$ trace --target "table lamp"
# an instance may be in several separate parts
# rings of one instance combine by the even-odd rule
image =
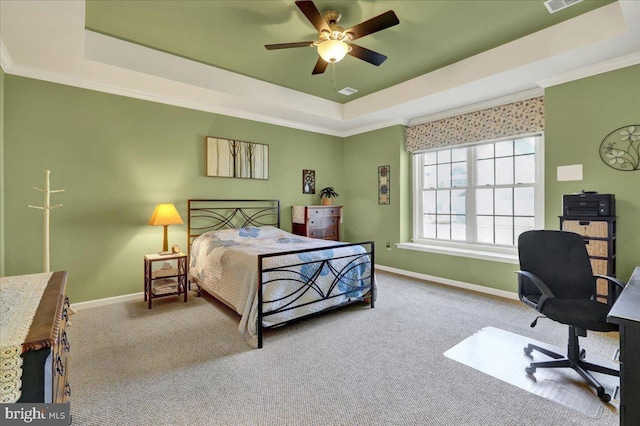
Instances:
[[[149,225],[156,226],[164,226],[164,231],[163,250],[157,254],[164,255],[172,254],[168,249],[167,229],[169,225],[180,224],[184,224],[174,205],[172,204],[158,204],[155,209],[148,223]]]

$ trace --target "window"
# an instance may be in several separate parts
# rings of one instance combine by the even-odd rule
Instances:
[[[433,150],[414,155],[414,243],[428,245],[515,254],[518,235],[527,230],[543,227],[542,135],[533,135],[504,140]]]

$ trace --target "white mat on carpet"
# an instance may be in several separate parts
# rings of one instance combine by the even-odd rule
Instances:
[[[591,418],[600,418],[605,408],[616,411],[618,407],[617,403],[604,404],[597,396],[595,390],[586,385],[578,374],[570,368],[552,369],[538,368],[533,378],[525,373],[525,368],[532,360],[522,350],[527,344],[532,343],[561,354],[565,351],[529,338],[491,327],[485,327],[443,354],[449,358],[496,378],[530,392],[575,410]],[[603,386],[611,396],[619,382],[619,378],[596,373],[592,373]],[[552,359],[534,350],[533,362]],[[587,361],[615,368],[612,362],[590,359],[587,353]]]

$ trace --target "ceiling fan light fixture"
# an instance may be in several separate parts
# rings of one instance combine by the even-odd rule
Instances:
[[[349,28],[345,29],[337,24],[341,16],[339,11],[331,10],[322,15],[317,8],[312,0],[296,0],[295,4],[306,18],[318,32],[318,38],[313,41],[306,41],[265,45],[266,50],[273,50],[314,46],[317,47],[318,58],[312,72],[312,76],[324,73],[329,64],[333,64],[342,60],[347,54],[376,66],[381,65],[387,58],[386,56],[352,43],[352,41],[399,24],[399,20],[395,13],[391,10]],[[580,1],[584,0],[548,0],[552,1]]]
[[[318,53],[322,59],[329,63],[333,63],[338,62],[344,58],[348,52],[349,48],[348,44],[342,41],[338,40],[326,40],[318,45]]]

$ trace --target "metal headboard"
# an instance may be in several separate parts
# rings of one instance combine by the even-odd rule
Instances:
[[[280,200],[250,200],[228,199],[188,199],[188,235],[187,248],[189,256],[193,240],[200,235],[208,231],[255,226],[273,226],[280,227]]]

